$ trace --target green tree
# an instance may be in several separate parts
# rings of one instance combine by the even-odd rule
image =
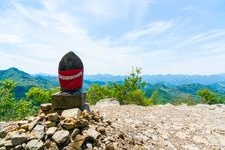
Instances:
[[[189,95],[187,96],[183,96],[182,98],[176,99],[173,101],[172,102],[173,105],[179,105],[184,104],[191,105],[195,105],[196,103],[193,97]]]
[[[103,87],[97,84],[94,84],[88,89],[87,94],[87,99],[90,104],[94,104],[98,101],[102,99],[107,98],[113,97],[113,93],[112,89],[111,89],[107,86],[103,86]]]
[[[27,101],[31,101],[34,106],[41,106],[39,105],[43,103],[47,103],[51,102],[51,95],[56,92],[59,91],[59,88],[49,89],[51,90],[46,90],[42,88],[38,87],[32,87],[26,94],[26,99]]]
[[[140,76],[141,72],[141,68],[132,68],[132,70],[128,77],[125,78],[123,84],[113,83],[109,83],[105,86],[101,86],[96,84],[94,84],[88,89],[87,93],[87,97],[88,101],[92,104],[94,104],[101,99],[105,98],[109,98],[111,97],[115,98],[119,100],[120,104],[132,104],[145,105],[149,105],[151,104],[151,100],[145,97],[145,93],[143,90],[146,85],[146,83],[142,81],[142,77]]]
[[[132,68],[132,70],[129,74],[129,76],[124,79],[124,83],[122,84],[120,84],[114,83],[112,87],[114,91],[114,97],[115,97],[119,100],[121,104],[126,104],[135,103],[141,105],[145,102],[144,98],[146,97],[141,95],[145,95],[144,91],[143,90],[147,83],[142,81],[142,77],[140,76],[141,72],[141,68],[135,67],[137,68]],[[137,98],[139,95],[140,97],[141,98]],[[136,99],[135,98],[136,96]]]
[[[158,91],[153,91],[153,92],[150,98],[151,104],[156,105],[157,103],[158,92],[159,93]]]
[[[9,120],[15,116],[15,112],[16,113],[14,108],[15,104],[15,99],[13,97],[12,91],[15,89],[16,83],[10,80],[5,80],[7,81],[0,81],[0,120]]]
[[[21,99],[21,100],[18,101],[15,106],[16,113],[14,117],[12,118],[17,119],[22,119],[26,117],[27,116],[31,116],[35,114],[37,114],[38,110],[38,108],[34,106],[33,105],[31,101],[29,101]]]
[[[201,102],[205,104],[211,104],[209,105],[217,103],[217,97],[216,93],[215,93],[212,91],[208,89],[202,89],[197,92],[197,93],[201,98]]]

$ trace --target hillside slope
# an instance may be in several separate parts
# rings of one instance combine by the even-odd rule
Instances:
[[[18,99],[23,98],[26,92],[32,87],[39,87],[43,88],[48,89],[58,86],[58,81],[57,77],[45,76],[33,76],[27,73],[16,68],[10,68],[6,70],[0,70],[0,80],[12,80],[16,82],[16,87],[14,91],[15,95],[16,98]]]

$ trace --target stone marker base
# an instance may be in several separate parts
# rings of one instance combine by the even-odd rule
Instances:
[[[59,92],[52,95],[52,106],[53,110],[61,110],[73,108],[82,108],[82,106],[83,106],[85,102],[85,98],[86,94],[84,93],[68,94],[69,93]]]

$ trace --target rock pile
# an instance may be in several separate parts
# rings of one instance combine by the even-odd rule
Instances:
[[[65,110],[56,112],[52,111],[51,103],[41,105],[41,109],[37,117],[30,117],[25,120],[15,122],[10,125],[0,128],[0,150],[10,149],[19,150],[23,149],[40,150],[44,149],[53,150],[63,149],[64,150],[95,149],[106,149],[111,150],[116,149],[116,140],[108,136],[106,130],[111,130],[111,121],[104,121],[103,118],[98,111],[87,112],[86,110],[82,111],[77,108]],[[117,135],[122,138],[120,139],[124,138],[124,135]]]

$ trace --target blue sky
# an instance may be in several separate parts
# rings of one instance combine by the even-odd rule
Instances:
[[[203,0],[78,0],[1,0],[0,5],[0,70],[12,67],[16,67],[29,73],[40,73],[57,74],[57,69],[59,61],[64,54],[70,51],[74,51],[83,61],[86,74],[126,74],[135,66],[142,67],[142,74],[210,74],[225,73],[225,0],[213,0],[209,1]]]

